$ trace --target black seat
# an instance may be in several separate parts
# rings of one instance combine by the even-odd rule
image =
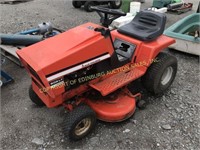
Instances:
[[[134,18],[131,22],[125,25],[124,25],[117,30],[119,33],[135,38],[139,40],[146,41],[150,41],[155,39],[163,33],[165,27],[166,19],[166,15],[162,13],[158,13],[153,11],[147,10],[143,10],[145,11],[140,11]]]

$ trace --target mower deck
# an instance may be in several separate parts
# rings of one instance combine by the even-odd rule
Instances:
[[[97,101],[95,100],[86,100],[86,103],[94,110],[96,114],[98,119],[103,121],[110,122],[119,122],[124,120],[132,116],[135,111],[136,107],[136,99],[127,94],[122,91],[121,92],[117,94],[117,98],[113,100],[111,99],[107,99],[103,98]]]

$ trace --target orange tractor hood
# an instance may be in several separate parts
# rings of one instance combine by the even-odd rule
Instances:
[[[112,45],[110,43],[109,38],[105,38],[98,32],[94,31],[94,27],[95,28],[100,26],[92,23],[87,23],[71,29],[65,32],[35,44],[17,51],[17,53],[23,61],[23,62],[28,64],[36,71],[42,71],[44,75],[47,75],[68,67],[72,66],[103,54],[108,53],[113,53],[108,51],[110,50]]]

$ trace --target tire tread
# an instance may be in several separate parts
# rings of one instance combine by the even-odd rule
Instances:
[[[160,62],[155,62],[151,64],[151,65],[148,69],[146,73],[142,78],[142,83],[147,90],[155,94],[162,93],[163,91],[162,89],[158,89],[159,79],[157,79],[158,74],[161,74],[161,71],[159,71],[169,63],[170,65],[171,63],[174,68],[175,74],[173,74],[173,78],[175,78],[176,73],[177,69],[177,59],[173,56],[169,54],[164,52],[160,52],[157,57],[157,58],[159,61]],[[168,85],[170,86],[174,79],[172,79],[171,83]]]
[[[64,135],[69,136],[70,140],[78,140],[85,136],[85,135],[89,134],[90,131],[84,135],[80,137],[75,137],[77,136],[72,133],[73,130],[72,130],[76,123],[80,121],[80,120],[86,116],[92,116],[94,120],[93,119],[93,123],[91,129],[91,130],[93,129],[96,122],[96,115],[95,113],[89,106],[85,105],[82,105],[78,106],[73,110],[67,114],[63,122],[63,127],[64,133],[68,133]]]

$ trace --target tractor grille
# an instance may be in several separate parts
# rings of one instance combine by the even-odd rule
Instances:
[[[32,67],[28,65],[28,69],[33,76],[44,86],[45,86],[40,78],[36,72]]]
[[[43,87],[33,78],[31,78],[34,83],[38,86],[40,90],[42,90],[45,95],[47,95],[47,92],[45,91],[43,91]]]

